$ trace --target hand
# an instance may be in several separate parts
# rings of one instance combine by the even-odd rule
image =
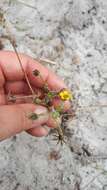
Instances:
[[[16,55],[14,52],[4,51],[0,51],[0,140],[6,139],[7,138],[20,132],[25,131],[34,136],[43,136],[48,134],[48,130],[42,125],[47,124],[50,128],[50,122],[49,113],[47,109],[48,108],[42,107],[44,106],[35,105],[31,103],[27,103],[21,102],[19,101],[14,104],[9,105],[6,99],[6,95],[10,92],[9,91],[13,94],[18,95],[28,95],[29,93],[29,89],[24,77],[24,74],[22,70]],[[28,56],[21,54],[19,54],[25,71],[27,74],[33,89],[37,90],[43,85],[43,81],[41,81],[39,77],[37,78],[33,75],[32,71],[36,70],[35,69],[39,70],[42,76],[43,80],[47,82],[49,86],[52,90],[59,90],[66,87],[62,80],[59,79],[54,73],[50,71],[39,63]],[[32,112],[34,112],[38,114],[44,113],[38,119],[34,121],[30,120],[27,116],[27,115]],[[69,103],[65,103],[65,109],[69,107]]]

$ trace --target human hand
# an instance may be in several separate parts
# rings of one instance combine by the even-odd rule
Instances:
[[[19,101],[14,104],[9,105],[7,101],[6,96],[9,92],[9,90],[12,94],[19,95],[27,95],[29,94],[29,90],[28,86],[24,77],[24,74],[20,66],[19,62],[15,53],[14,52],[6,51],[0,51],[0,140],[2,140],[14,135],[23,131],[27,131],[31,135],[40,137],[48,134],[48,130],[44,126],[45,123],[48,127],[51,127],[50,123],[50,118],[49,113],[46,107],[41,106],[32,104],[33,103],[27,103]],[[25,71],[27,74],[31,84],[34,90],[38,91],[39,88],[42,87],[43,83],[40,78],[35,78],[32,72],[36,69],[40,71],[41,74],[44,81],[46,81],[50,89],[55,90],[60,90],[66,87],[63,81],[58,78],[52,71],[50,71],[39,63],[31,58],[31,57],[21,54],[19,54]],[[33,121],[26,117],[26,116],[32,112],[39,114],[43,114],[37,120]],[[69,102],[65,102],[65,106],[64,110],[69,108]]]

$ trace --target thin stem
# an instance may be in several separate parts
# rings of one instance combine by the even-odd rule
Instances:
[[[75,116],[71,113],[72,114],[67,113],[64,113],[61,115],[66,116]]]
[[[34,95],[35,94],[34,91],[31,86],[30,82],[26,73],[23,67],[20,57],[14,44],[11,40],[10,38],[10,43],[11,43],[13,47],[19,62],[22,70],[24,74],[25,78],[30,90],[32,91],[30,92]]]
[[[16,100],[20,99],[18,100],[23,99],[32,98],[36,97],[35,98],[39,96],[34,95],[36,96],[32,95],[24,96],[17,96],[19,95],[16,96],[12,95],[14,96],[9,95],[11,96],[7,95],[7,98],[9,101]]]
[[[40,61],[51,64],[56,65],[56,62],[52,61],[48,59],[43,58],[39,58],[39,62]]]
[[[87,109],[91,109],[89,108],[93,109],[99,107],[107,107],[107,104],[95,104],[97,105],[85,106],[78,106],[77,108],[78,110],[82,110],[83,108],[83,110]]]
[[[5,21],[4,20],[5,28],[6,30],[9,35],[8,41],[9,40],[15,52],[19,62],[22,70],[24,74],[26,81],[29,87],[29,89],[30,89],[32,94],[35,94],[34,91],[31,86],[30,82],[26,73],[24,69],[22,64],[21,59],[18,53],[14,43],[11,37],[11,33],[7,24],[6,19],[4,19]]]
[[[33,6],[22,1],[18,0],[16,1],[30,8],[37,10],[36,7]]]

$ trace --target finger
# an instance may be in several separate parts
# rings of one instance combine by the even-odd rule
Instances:
[[[66,86],[62,80],[50,70],[43,66],[39,63],[33,59],[29,58],[29,60],[27,70],[28,75],[30,80],[32,84],[33,85],[37,87],[41,87],[40,88],[44,86],[44,84],[48,83],[46,84],[48,85],[50,89],[55,90],[61,90],[62,88],[66,88]],[[39,71],[40,75],[40,76],[35,77],[32,71],[34,71],[36,68]]]
[[[35,106],[32,104],[22,104],[18,105],[11,105],[0,106],[0,140],[1,140],[5,139],[22,131],[27,130],[31,128],[35,128],[40,126],[46,123],[48,119],[48,113],[46,108],[41,106]],[[38,118],[36,120],[32,120],[28,117],[32,112],[37,114],[38,116]]]
[[[2,87],[0,90],[0,105],[4,105],[6,102],[4,91],[4,89]]]
[[[48,128],[41,126],[39,127],[38,127],[27,130],[27,134],[28,133],[33,136],[40,137],[48,135],[49,130],[48,129]]]
[[[5,88],[6,94],[10,92],[13,94],[21,94],[24,93],[22,94],[26,93],[25,94],[29,91],[28,84],[27,86],[26,82],[22,81],[7,81],[5,85]]]
[[[0,67],[0,88],[3,87],[4,83],[5,83],[5,79],[3,73],[1,66]]]
[[[32,103],[32,98],[27,98],[27,96],[25,96],[25,94],[16,95],[18,94],[11,95],[10,93],[10,97],[8,94],[6,97],[6,104],[11,105],[19,104]]]
[[[28,75],[29,79],[32,84],[33,85],[37,87],[42,87],[45,81],[46,81],[51,89],[55,90],[59,90],[66,87],[63,81],[58,77],[51,71],[50,71],[39,63],[30,57],[22,54],[19,54],[24,69]],[[7,80],[12,81],[23,80],[24,78],[24,74],[22,70],[16,55],[14,52],[6,51],[1,51],[0,54],[0,64],[3,71],[4,75]],[[35,77],[33,74],[33,72],[36,68],[40,73],[42,77],[43,80],[42,81],[40,77]]]
[[[27,95],[31,94],[31,92],[27,84],[25,83],[27,82],[21,81],[7,81],[5,85],[5,91],[7,95],[10,91],[12,94],[23,94]],[[36,95],[37,93],[37,95],[41,94],[41,90],[33,86],[32,87]]]
[[[61,117],[54,118],[51,112],[49,114],[49,118],[46,124],[48,125],[46,126],[49,126],[51,128],[56,128],[60,126],[61,124]]]
[[[57,98],[56,98],[53,100],[53,104],[55,108],[60,110],[61,112],[65,112],[69,110],[71,108],[71,104],[70,101],[63,101]]]

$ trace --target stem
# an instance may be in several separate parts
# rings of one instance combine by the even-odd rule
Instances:
[[[14,44],[11,40],[10,38],[10,43],[11,43],[13,47],[19,62],[22,70],[24,74],[25,78],[30,90],[32,91],[30,92],[34,95],[35,94],[34,91],[31,86],[30,82],[26,73],[23,67],[20,57]]]
[[[7,96],[7,99],[10,101],[14,100],[18,100],[19,99],[20,100],[21,99],[34,98],[35,96],[35,98],[39,96],[34,95],[36,96],[32,95],[24,96],[17,96],[19,95],[16,96],[12,95],[14,96],[9,95],[11,96]]]
[[[48,59],[43,58],[39,58],[39,62],[40,61],[50,64],[56,65],[56,62],[52,61]]]
[[[6,31],[9,35],[8,41],[9,40],[15,52],[19,62],[22,70],[24,74],[25,78],[29,88],[30,89],[32,94],[34,95],[35,94],[34,91],[31,86],[30,82],[26,73],[24,69],[22,64],[21,59],[18,53],[14,43],[11,37],[11,33],[8,26],[6,22],[6,18],[4,22]]]
[[[64,116],[75,116],[72,114],[67,113],[69,114],[66,113],[61,114]]]
[[[59,134],[59,135],[64,136],[63,132],[59,124],[56,128]]]
[[[82,110],[83,108],[83,110],[87,109],[91,109],[89,108],[93,109],[99,107],[107,107],[107,104],[95,104],[97,105],[85,106],[78,106],[77,108],[78,110]]]
[[[33,6],[29,4],[23,2],[23,1],[18,0],[16,1],[30,8],[37,10],[36,7]]]

